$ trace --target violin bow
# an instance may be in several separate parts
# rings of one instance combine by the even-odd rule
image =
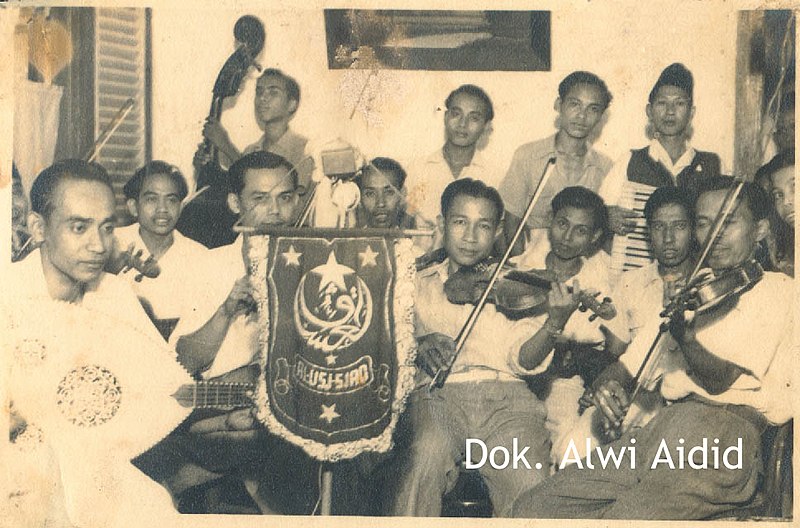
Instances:
[[[438,370],[428,387],[429,391],[443,386],[457,357],[474,327],[483,308],[487,302],[490,293],[509,258],[514,247],[525,228],[528,220],[546,185],[556,161],[555,156],[549,158],[543,170],[542,176],[516,230],[501,259],[492,274],[489,281],[477,303],[473,308],[468,318],[456,337],[455,344],[455,351],[445,367]]]
[[[101,132],[94,144],[82,158],[88,162],[94,162],[102,149],[133,108],[135,104],[134,98],[129,98],[118,111],[112,120]],[[33,237],[30,237],[20,249],[16,251],[14,257],[19,259],[24,255],[23,251],[29,247],[31,251],[37,249],[41,244],[33,241]]]
[[[129,98],[119,110],[112,120],[101,133],[96,141],[88,152],[84,157],[86,161],[91,162],[95,161],[101,150],[105,145],[116,130],[122,123],[133,108],[135,104],[135,100],[133,98]]]
[[[746,181],[741,177],[735,186],[729,190],[721,208],[715,219],[713,226],[704,244],[703,250],[690,275],[687,279],[685,288],[689,288],[699,274],[708,255],[720,237],[725,224],[732,213]],[[660,360],[664,349],[657,346],[668,329],[668,323],[677,310],[669,309],[662,313],[663,320],[658,332],[634,377],[634,389],[631,395],[630,401],[634,400],[641,390],[643,385],[651,382],[652,373],[655,372],[655,366]],[[648,375],[644,376],[645,369]],[[678,292],[676,296],[682,293]]]

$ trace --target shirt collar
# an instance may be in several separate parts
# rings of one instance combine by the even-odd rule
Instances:
[[[653,139],[649,146],[648,153],[650,157],[659,162],[675,176],[691,164],[695,156],[696,151],[688,141],[686,150],[674,164],[669,155],[661,143],[657,139]]]
[[[429,155],[426,160],[426,163],[435,164],[439,164],[447,166],[447,162],[444,156],[444,146]],[[472,167],[482,168],[486,166],[483,156],[477,148],[473,155],[473,157],[469,165],[465,166],[465,168]]]
[[[601,167],[601,160],[598,153],[588,141],[587,144],[587,150],[583,160],[584,167]],[[543,149],[539,156],[539,159],[546,159],[552,157],[558,157],[558,153],[556,147],[556,138],[557,134],[554,134],[547,138],[547,149]]]

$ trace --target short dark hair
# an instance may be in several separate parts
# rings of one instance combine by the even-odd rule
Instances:
[[[772,207],[772,203],[766,191],[758,184],[751,182],[745,182],[740,194],[740,200],[746,203],[754,219],[758,221],[768,218]],[[693,210],[695,210],[697,202],[704,193],[723,190],[726,191],[731,189],[736,186],[737,182],[733,176],[722,175],[720,176],[709,177],[701,179],[696,191]]]
[[[613,97],[606,84],[600,77],[593,73],[586,71],[575,71],[566,76],[559,84],[558,89],[559,97],[563,100],[567,96],[571,89],[580,84],[585,84],[595,86],[599,89],[604,100],[603,109],[607,109],[611,102]]]
[[[113,194],[113,188],[112,183],[105,169],[97,163],[89,162],[79,159],[64,159],[53,164],[41,172],[33,182],[30,193],[31,210],[41,215],[45,220],[49,219],[54,207],[52,200],[59,184],[66,180],[89,181],[98,182],[108,187]]]
[[[501,197],[499,193],[495,188],[488,186],[482,181],[469,178],[461,178],[450,183],[443,192],[441,198],[441,210],[442,216],[446,218],[448,213],[457,197],[462,195],[480,199],[486,199],[493,203],[496,210],[495,219],[498,226],[504,214],[504,205]]]
[[[123,192],[126,199],[131,199],[138,200],[146,178],[151,175],[160,174],[165,174],[170,178],[178,189],[178,196],[181,201],[188,195],[188,187],[185,178],[178,168],[166,162],[159,160],[153,160],[137,170],[131,178],[126,183],[123,188]]]
[[[494,116],[493,104],[487,93],[481,88],[475,85],[469,84],[464,84],[452,91],[448,96],[445,102],[445,107],[449,110],[455,97],[460,94],[464,94],[472,96],[480,100],[484,104],[486,121],[491,121]]]
[[[268,68],[260,75],[259,80],[268,77],[276,77],[282,79],[285,86],[286,92],[288,99],[296,101],[299,105],[301,94],[299,85],[294,78],[284,73],[282,70],[274,68]]]
[[[582,186],[571,186],[563,189],[554,197],[551,203],[552,211],[554,216],[562,209],[566,207],[573,207],[579,209],[590,211],[595,224],[595,228],[600,230],[604,236],[608,231],[608,224],[607,211],[604,203],[601,197],[594,192]]]
[[[285,169],[290,178],[292,183],[292,187],[296,190],[298,186],[298,177],[297,172],[292,164],[283,157],[273,153],[264,151],[256,151],[242,157],[230,166],[228,174],[229,178],[229,192],[239,195],[245,186],[244,176],[247,170],[256,169]]]
[[[372,168],[382,173],[389,173],[394,174],[397,180],[397,188],[402,189],[407,176],[406,172],[400,164],[394,159],[386,157],[377,157],[372,159],[366,167],[364,167],[364,171],[370,170]],[[357,185],[361,188],[363,184],[363,175],[360,175],[356,180]]]
[[[653,218],[658,210],[664,206],[674,204],[683,207],[692,224],[693,224],[693,206],[691,194],[686,189],[679,187],[668,186],[658,188],[653,192],[645,203],[644,212],[644,216],[648,225],[652,222]]]

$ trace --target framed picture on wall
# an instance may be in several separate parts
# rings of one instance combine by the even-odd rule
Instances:
[[[383,10],[325,9],[325,18],[329,69],[373,69],[479,71],[547,71],[551,70],[550,11],[436,10]]]

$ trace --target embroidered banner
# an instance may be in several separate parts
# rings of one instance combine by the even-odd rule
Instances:
[[[302,447],[314,458],[330,461],[353,457],[365,450],[383,452],[391,448],[391,436],[407,395],[413,386],[413,297],[414,263],[410,240],[370,236],[363,230],[360,236],[342,236],[342,232],[302,230],[295,236],[250,236],[249,241],[250,272],[256,286],[261,324],[261,358],[263,370],[256,397],[259,418],[273,432]]]

